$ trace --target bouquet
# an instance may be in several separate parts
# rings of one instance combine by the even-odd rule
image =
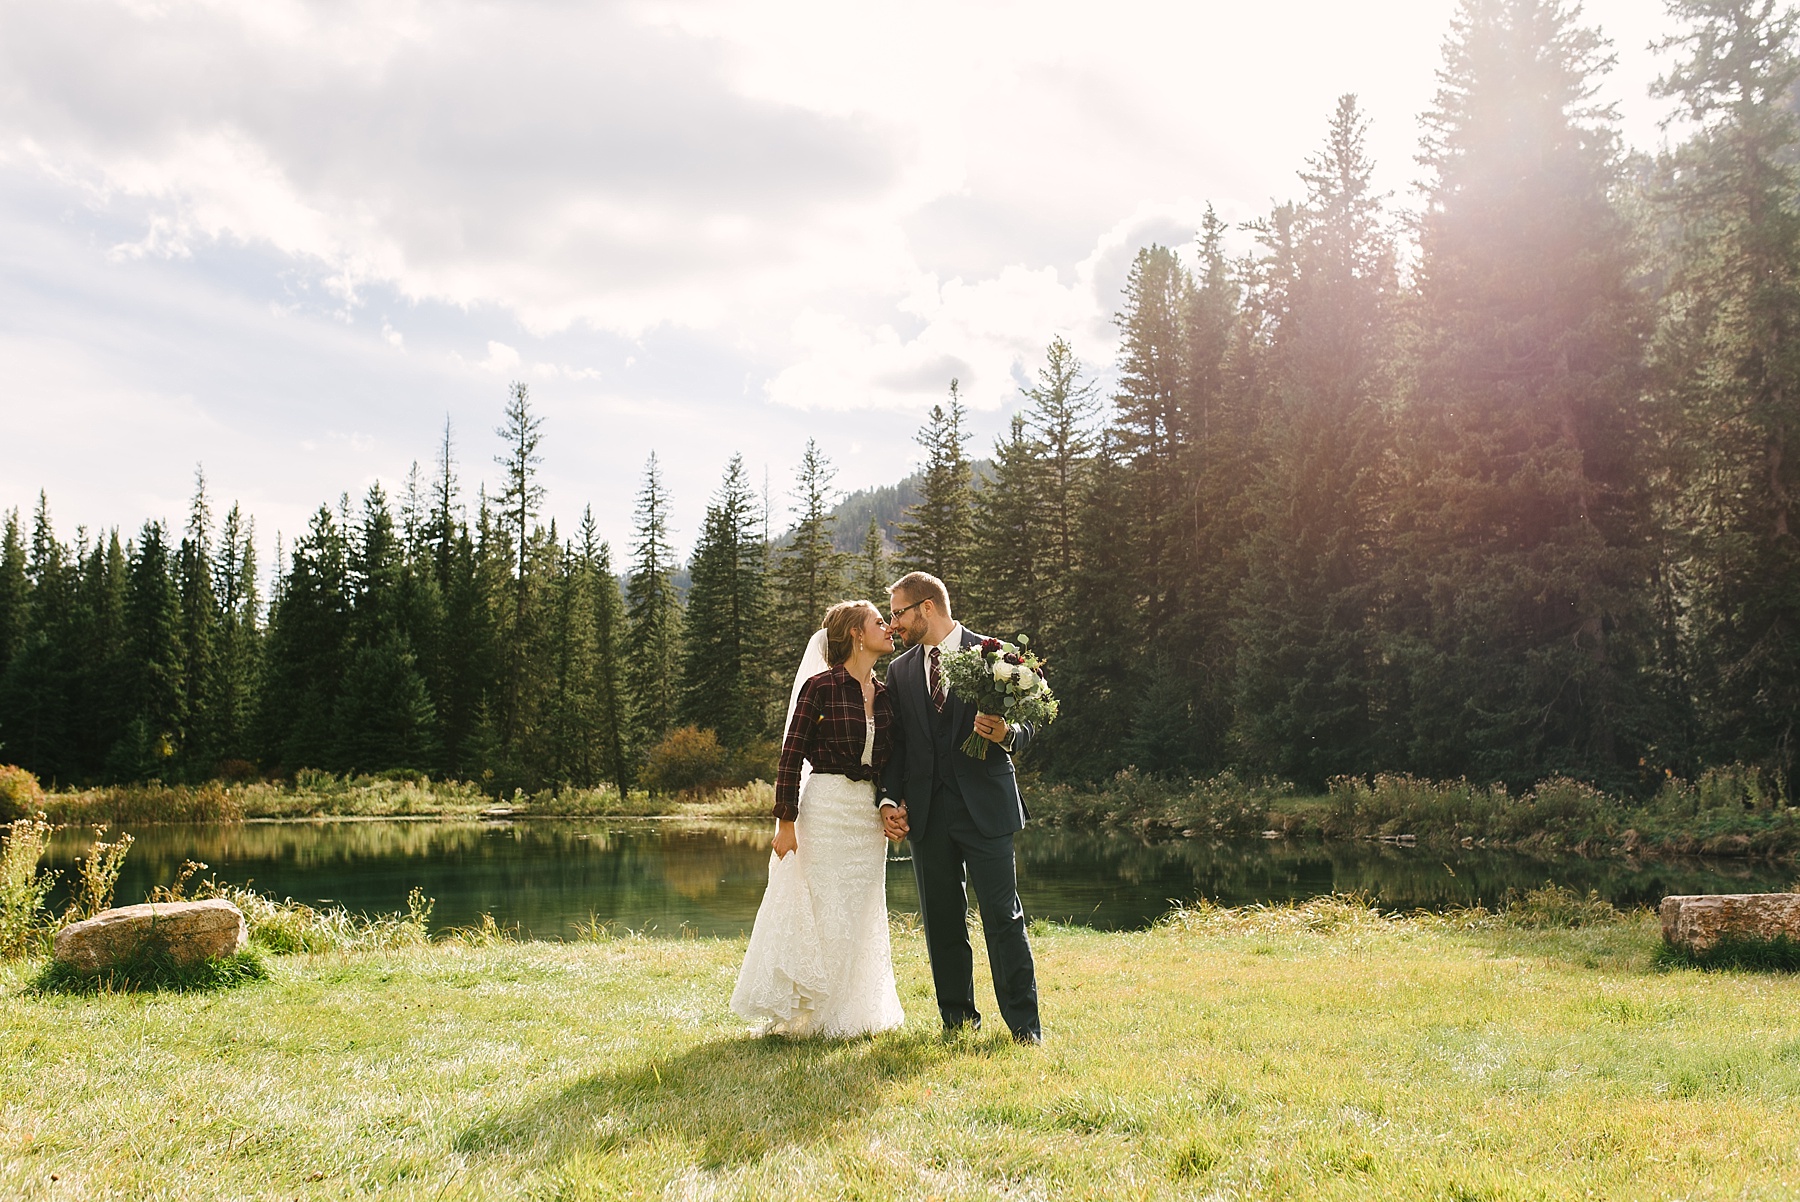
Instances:
[[[941,661],[944,683],[950,692],[982,713],[1001,716],[1011,723],[1024,722],[1039,726],[1052,722],[1060,708],[1046,681],[1040,659],[1029,650],[1029,637],[1020,634],[1015,645],[990,637],[978,645],[945,655]],[[960,747],[966,755],[985,760],[990,741],[973,731]]]

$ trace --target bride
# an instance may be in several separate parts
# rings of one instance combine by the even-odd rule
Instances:
[[[873,677],[874,663],[894,645],[876,608],[865,600],[833,604],[808,646],[794,684],[776,776],[775,834],[768,884],[730,1004],[737,1014],[758,1023],[765,1034],[851,1036],[891,1029],[904,1023],[892,969],[885,892],[886,841],[876,802],[876,783],[900,732],[885,685]]]

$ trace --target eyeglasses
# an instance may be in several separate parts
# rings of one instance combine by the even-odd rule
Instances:
[[[924,601],[919,601],[892,611],[889,615],[889,622],[897,621],[902,615],[924,603]]]

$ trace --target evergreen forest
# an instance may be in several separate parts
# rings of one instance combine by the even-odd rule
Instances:
[[[967,625],[1003,637],[1026,631],[1046,658],[1064,715],[1030,753],[1033,768],[1058,780],[1101,781],[1126,768],[1180,780],[1230,770],[1318,787],[1334,776],[1397,772],[1521,785],[1563,774],[1628,794],[1730,762],[1753,766],[1791,792],[1800,709],[1800,146],[1796,15],[1772,0],[1672,0],[1657,95],[1668,104],[1670,145],[1653,155],[1623,145],[1615,112],[1595,100],[1609,48],[1563,0],[1461,0],[1422,129],[1416,205],[1374,191],[1363,112],[1345,95],[1299,173],[1301,194],[1238,231],[1209,214],[1191,253],[1153,244],[1137,251],[1116,315],[1121,352],[1107,385],[1057,336],[996,445],[973,448],[956,381],[922,426],[916,500],[896,523],[845,518],[825,451],[799,447],[780,531],[740,458],[726,463],[693,548],[674,545],[667,490],[654,453],[644,469],[628,548],[600,541],[590,512],[573,530],[544,519],[545,431],[522,384],[506,397],[497,483],[468,489],[447,424],[430,471],[326,505],[264,565],[246,514],[217,507],[200,479],[184,522],[59,536],[46,499],[6,515],[0,549],[0,756],[59,784],[397,770],[479,781],[494,791],[638,784],[655,748],[680,731],[709,732],[745,773],[767,773],[798,652],[827,604],[850,595],[886,603],[888,582],[917,567],[945,578]]]

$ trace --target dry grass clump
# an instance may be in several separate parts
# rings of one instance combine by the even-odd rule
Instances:
[[[41,871],[40,864],[54,826],[41,815],[14,821],[0,840],[0,960],[41,953],[47,949],[52,931],[45,918],[44,903],[54,883],[55,874]]]
[[[1205,900],[1176,909],[1162,919],[1159,926],[1194,934],[1222,934],[1290,938],[1299,936],[1340,938],[1390,935],[1402,929],[1403,917],[1397,913],[1381,911],[1373,899],[1361,894],[1337,894],[1293,902],[1255,904],[1238,907],[1220,906]]]
[[[219,897],[234,903],[245,916],[251,943],[276,954],[309,954],[390,949],[423,946],[430,942],[430,919],[436,903],[416,887],[409,893],[407,912],[369,916],[353,914],[341,907],[313,907],[287,899],[281,901],[249,889],[207,881],[194,895],[198,898]]]

